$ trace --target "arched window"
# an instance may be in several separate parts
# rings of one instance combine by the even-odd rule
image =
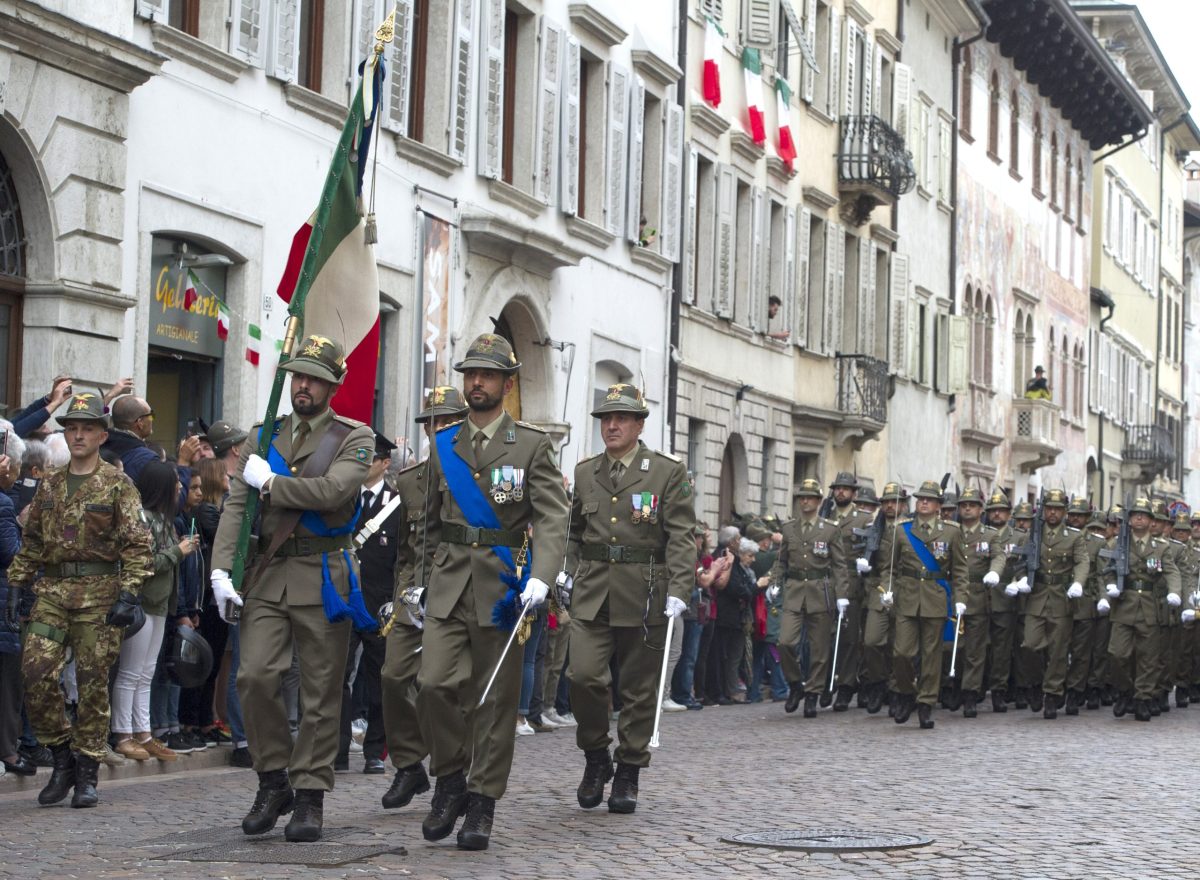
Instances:
[[[984,335],[984,373],[983,378],[984,382],[989,388],[993,388],[994,376],[994,342],[995,320],[993,300],[990,294],[985,300],[984,315],[985,326]]]
[[[1049,187],[1050,202],[1053,207],[1058,204],[1058,156],[1059,158],[1057,131],[1051,133],[1050,144]]]
[[[1018,92],[1014,89],[1010,96],[1010,139],[1009,148],[1010,156],[1009,161],[1011,170],[1019,173],[1019,144],[1020,112]]]
[[[1084,170],[1082,162],[1082,158],[1078,158],[1076,170],[1076,198],[1077,204],[1076,215],[1076,222],[1082,228],[1084,225],[1085,214],[1084,213]]]
[[[1055,381],[1056,349],[1056,336],[1055,329],[1051,326],[1048,337],[1048,344],[1046,350],[1045,377],[1050,387],[1051,401],[1058,402],[1058,393],[1057,382]]]
[[[1084,408],[1083,404],[1085,379],[1084,350],[1082,342],[1075,345],[1074,358],[1074,405],[1073,412],[1076,418],[1082,419],[1084,414]]]
[[[1013,397],[1019,397],[1023,395],[1027,379],[1026,375],[1027,367],[1024,356],[1025,348],[1025,317],[1022,309],[1018,307],[1013,326]]]
[[[1042,155],[1043,139],[1043,132],[1040,114],[1035,114],[1033,126],[1032,171],[1032,187],[1035,192],[1040,194],[1042,189],[1042,169],[1043,159]]]
[[[11,278],[23,278],[25,274],[25,242],[20,210],[13,178],[8,165],[0,154],[0,276],[7,276]]]
[[[1067,220],[1071,219],[1072,196],[1073,194],[1072,179],[1073,171],[1071,150],[1070,145],[1066,146],[1063,197],[1063,212],[1064,216]]]
[[[972,89],[973,69],[971,52],[969,47],[963,49],[962,60],[960,130],[970,138],[972,107]]]
[[[1000,89],[998,72],[993,71],[991,75],[989,93],[988,144],[988,154],[995,158],[999,159],[999,121]]]
[[[1072,411],[1072,401],[1069,393],[1071,389],[1070,376],[1071,364],[1069,354],[1068,338],[1064,332],[1061,343],[1061,355],[1060,370],[1061,380],[1059,390],[1056,399],[1064,413]]]
[[[971,379],[974,384],[980,382],[983,372],[983,347],[981,301],[981,294],[977,288],[973,294],[969,286],[967,292],[967,300],[969,304],[969,310],[968,315],[971,320],[972,341],[971,364]]]
[[[14,178],[5,157],[0,154],[0,406],[6,407],[10,414],[16,410],[20,395],[21,375],[21,340],[23,329],[22,306],[27,268],[25,235]]]

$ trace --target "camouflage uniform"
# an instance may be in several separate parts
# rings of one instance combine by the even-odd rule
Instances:
[[[114,467],[101,461],[96,470],[68,497],[68,467],[54,469],[42,480],[32,501],[21,550],[9,569],[10,584],[27,587],[43,572],[35,588],[37,599],[28,628],[23,660],[27,713],[35,734],[42,745],[55,746],[69,742],[77,752],[97,760],[104,758],[109,722],[108,675],[119,654],[123,630],[104,621],[120,590],[139,596],[143,581],[152,573],[151,536],[143,520],[139,491]],[[65,714],[59,680],[66,662],[67,646],[73,650],[79,698],[76,723],[72,726]]]

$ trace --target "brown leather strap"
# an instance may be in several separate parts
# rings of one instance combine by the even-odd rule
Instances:
[[[335,458],[342,444],[351,431],[351,427],[335,419],[323,435],[317,449],[307,460],[299,476],[303,478],[319,477],[324,475]],[[247,579],[243,595],[247,595],[252,584],[256,583],[270,562],[289,538],[305,511],[297,509],[288,509],[281,517],[275,532],[271,536],[265,550],[260,553],[250,578]]]

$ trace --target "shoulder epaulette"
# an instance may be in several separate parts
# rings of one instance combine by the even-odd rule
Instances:
[[[1169,538],[1170,543],[1178,545],[1183,546],[1183,542],[1180,541],[1174,538]]]
[[[680,463],[682,459],[671,453],[661,450],[653,450],[657,455],[675,463]]]
[[[818,517],[818,525],[826,525],[836,528],[839,526],[835,521],[824,518]]]
[[[353,428],[362,427],[369,427],[363,422],[341,415],[337,413],[333,413],[333,418],[336,420]]]
[[[1066,533],[1075,534],[1079,533],[1082,530],[1068,526],[1064,526],[1064,530]]]
[[[942,525],[961,531],[961,524],[952,520],[943,520]]]
[[[446,425],[438,429],[436,433],[441,433],[445,431],[460,425],[465,421],[465,418],[461,418]]]
[[[396,472],[397,477],[417,470],[425,465],[426,461],[420,461],[403,468]]]
[[[545,429],[534,424],[518,420],[514,420],[515,424],[522,427],[530,429],[542,434],[548,434],[549,432]]]

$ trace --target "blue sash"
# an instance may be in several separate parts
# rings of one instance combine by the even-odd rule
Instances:
[[[476,483],[471,469],[454,448],[454,441],[462,427],[461,423],[437,432],[435,440],[442,472],[446,479],[448,488],[456,504],[472,527],[499,530],[504,528],[490,502]],[[506,570],[501,573],[500,579],[509,588],[508,593],[519,595],[529,578],[532,562],[532,548],[527,551],[526,563],[518,581],[512,549],[506,546],[494,546],[489,549],[501,562]],[[493,621],[502,628],[511,629],[511,625],[506,626],[511,618],[515,624],[515,614],[509,615],[498,607],[503,603],[515,601],[516,595],[506,595],[493,610]]]
[[[943,630],[943,641],[953,641],[955,629],[955,617],[953,613],[952,590],[949,584],[944,578],[940,577],[941,571],[939,564],[926,544],[912,534],[912,524],[910,520],[902,525],[904,531],[911,547],[923,565],[932,573],[939,576],[936,581],[945,591],[947,599],[947,618]]]

